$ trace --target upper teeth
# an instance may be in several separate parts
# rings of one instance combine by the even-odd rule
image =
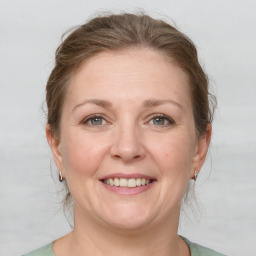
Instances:
[[[132,187],[148,185],[150,183],[150,179],[140,178],[133,178],[129,179],[121,178],[108,178],[110,179],[105,179],[103,180],[105,184],[107,184],[113,186],[128,187]]]

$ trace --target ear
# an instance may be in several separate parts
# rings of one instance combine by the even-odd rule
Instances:
[[[45,128],[47,140],[49,145],[51,149],[54,160],[55,163],[58,170],[59,171],[61,171],[63,175],[64,168],[63,167],[63,159],[60,148],[60,140],[53,135],[49,124],[47,124]]]
[[[203,164],[204,164],[208,150],[209,145],[210,143],[212,131],[212,127],[211,124],[208,124],[207,126],[206,133],[202,136],[199,137],[197,143],[193,159],[192,167],[190,175],[190,178],[193,179],[195,174],[195,172],[196,170],[198,175],[200,171]]]

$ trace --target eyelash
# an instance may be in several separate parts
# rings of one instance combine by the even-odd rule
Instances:
[[[161,114],[154,114],[150,120],[149,119],[148,123],[154,119],[158,118],[163,119],[168,122],[168,124],[160,125],[154,125],[156,126],[163,127],[167,127],[175,124],[175,121],[169,117],[165,115]],[[81,123],[81,124],[86,125],[97,127],[99,127],[103,125],[105,124],[96,125],[90,124],[87,123],[90,121],[97,118],[104,120],[106,122],[107,122],[102,115],[98,114],[93,114],[95,115],[92,115],[88,117],[84,120]]]
[[[175,121],[169,117],[163,114],[154,114],[153,116],[149,121],[149,122],[153,120],[154,119],[158,118],[163,119],[169,123],[162,125],[156,125],[154,126],[158,126],[162,128],[163,127],[167,127],[175,124]]]
[[[106,121],[102,116],[103,115],[98,114],[94,114],[92,115],[91,115],[85,119],[81,122],[83,125],[88,125],[87,123],[91,120],[98,118]],[[102,125],[98,125],[88,124],[90,125],[88,126],[93,126],[98,127],[96,126],[100,126]]]

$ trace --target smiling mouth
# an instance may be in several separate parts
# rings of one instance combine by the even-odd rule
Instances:
[[[155,179],[137,178],[128,178],[130,179],[122,178],[107,178],[109,179],[105,179],[99,180],[105,184],[112,186],[119,187],[129,188],[133,188],[142,186],[146,186],[156,181]]]

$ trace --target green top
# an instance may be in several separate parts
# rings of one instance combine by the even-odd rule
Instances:
[[[226,256],[222,254],[214,251],[205,247],[199,245],[191,242],[185,238],[183,237],[181,237],[188,245],[190,249],[191,255],[192,256]],[[26,254],[22,256],[55,256],[52,248],[53,242],[43,247]]]

